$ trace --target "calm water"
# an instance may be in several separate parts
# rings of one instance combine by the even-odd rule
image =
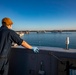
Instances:
[[[50,32],[46,33],[37,33],[39,34],[35,33],[25,34],[22,38],[30,44],[34,46],[45,46],[56,47],[60,47],[65,48],[66,47],[65,43],[66,37],[69,37],[70,41],[69,48],[75,48],[76,50],[76,32],[69,32],[57,33],[53,33]]]

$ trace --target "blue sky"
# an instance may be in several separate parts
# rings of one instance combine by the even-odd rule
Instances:
[[[60,30],[64,29],[62,30],[67,29],[76,29],[76,0],[0,0],[0,20],[1,21],[2,18],[7,17],[11,18],[14,23],[13,26],[13,30],[53,30],[56,29],[54,30],[62,29]],[[1,22],[0,22],[0,26],[1,26]]]

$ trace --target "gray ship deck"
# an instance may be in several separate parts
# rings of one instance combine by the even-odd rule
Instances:
[[[20,46],[18,47],[12,47],[10,59],[9,74],[10,75],[39,75],[38,72],[39,74],[40,67],[40,63],[43,62],[43,68],[45,72],[46,75],[71,75],[67,72],[69,71],[65,71],[65,73],[59,70],[59,68],[62,68],[61,67],[58,66],[60,65],[64,65],[65,67],[62,67],[63,70],[67,67],[66,66],[67,65],[63,63],[66,63],[68,60],[71,64],[73,62],[70,60],[74,59],[74,63],[75,63],[76,63],[76,49],[71,49],[67,50],[63,48],[51,47],[40,47],[40,46],[38,47],[40,51],[38,52],[40,53],[35,53],[31,50],[26,49]],[[75,66],[76,64],[74,64]]]

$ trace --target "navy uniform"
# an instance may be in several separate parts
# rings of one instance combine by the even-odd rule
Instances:
[[[0,75],[7,75],[8,71],[8,59],[11,48],[12,41],[13,42],[14,42],[18,44],[19,45],[21,45],[22,41],[23,41],[16,32],[10,29],[9,29],[5,26],[1,26],[0,29]]]

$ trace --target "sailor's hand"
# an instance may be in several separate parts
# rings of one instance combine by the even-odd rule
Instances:
[[[35,53],[39,53],[39,49],[36,47],[32,47],[32,49]]]

